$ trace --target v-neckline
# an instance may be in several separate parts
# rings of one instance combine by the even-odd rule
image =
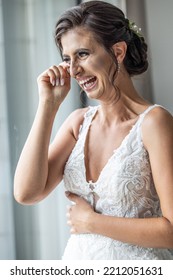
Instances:
[[[84,170],[85,180],[88,185],[92,185],[97,186],[97,185],[101,178],[103,174],[110,162],[118,152],[124,145],[125,141],[126,143],[127,141],[130,136],[132,132],[136,127],[137,126],[140,119],[143,114],[151,107],[155,106],[155,104],[148,106],[143,112],[139,114],[137,121],[135,123],[129,131],[127,135],[124,137],[119,146],[115,149],[113,151],[111,155],[108,159],[106,163],[101,170],[97,179],[94,182],[92,179],[88,180],[87,177],[86,167],[85,158],[85,153],[86,139],[87,139],[90,127],[95,116],[98,111],[98,108],[101,106],[98,106],[91,117],[91,118],[87,127],[87,132],[86,130],[83,146],[83,162]]]

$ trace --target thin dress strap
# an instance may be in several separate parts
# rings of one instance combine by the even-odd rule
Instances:
[[[140,118],[138,124],[137,128],[138,126],[138,132],[139,134],[137,135],[140,135],[140,139],[142,139],[142,131],[141,126],[144,119],[147,114],[153,109],[157,107],[160,107],[166,110],[163,106],[156,104],[149,106],[142,114],[141,112]]]
[[[156,104],[149,106],[142,114],[141,112],[140,119],[139,123],[141,124],[143,121],[143,120],[148,113],[153,109],[157,107],[160,107],[166,109],[162,106],[157,104]]]
[[[81,138],[81,136],[84,140],[84,142],[89,128],[94,117],[97,111],[99,106],[89,106],[89,108],[85,114],[84,115],[84,120],[81,126],[80,127],[79,132],[79,136],[77,137]]]

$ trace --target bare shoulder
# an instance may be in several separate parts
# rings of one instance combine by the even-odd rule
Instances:
[[[143,131],[146,132],[151,129],[157,130],[158,129],[163,129],[166,127],[171,127],[173,124],[173,116],[165,109],[161,107],[156,107],[153,109],[145,116],[142,126]]]
[[[69,117],[70,119],[77,120],[77,119],[80,120],[78,119],[82,120],[84,118],[84,114],[88,111],[89,107],[84,107],[86,108],[81,108],[77,109],[70,114]]]
[[[151,144],[149,143],[154,143],[155,140],[170,138],[173,139],[173,116],[165,109],[161,107],[156,107],[153,109],[146,115],[142,124],[142,136],[144,144],[146,147]]]

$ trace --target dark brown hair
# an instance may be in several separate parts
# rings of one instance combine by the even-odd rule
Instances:
[[[113,5],[106,2],[100,1],[88,1],[76,6],[69,9],[64,12],[56,24],[55,33],[55,41],[61,52],[62,50],[61,39],[62,35],[71,29],[78,27],[84,27],[93,33],[95,38],[105,49],[112,57],[117,66],[117,61],[115,55],[113,54],[112,47],[116,42],[125,41],[127,45],[127,50],[126,55],[124,61],[124,65],[126,69],[130,76],[138,75],[146,71],[148,67],[147,54],[147,45],[145,42],[143,37],[139,35],[129,27],[129,20],[125,18],[124,13],[120,9]]]

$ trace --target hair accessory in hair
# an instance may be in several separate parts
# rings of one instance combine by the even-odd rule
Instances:
[[[138,27],[135,22],[133,22],[129,20],[129,29],[133,31],[138,37],[143,37],[143,36],[141,32],[141,28]]]

